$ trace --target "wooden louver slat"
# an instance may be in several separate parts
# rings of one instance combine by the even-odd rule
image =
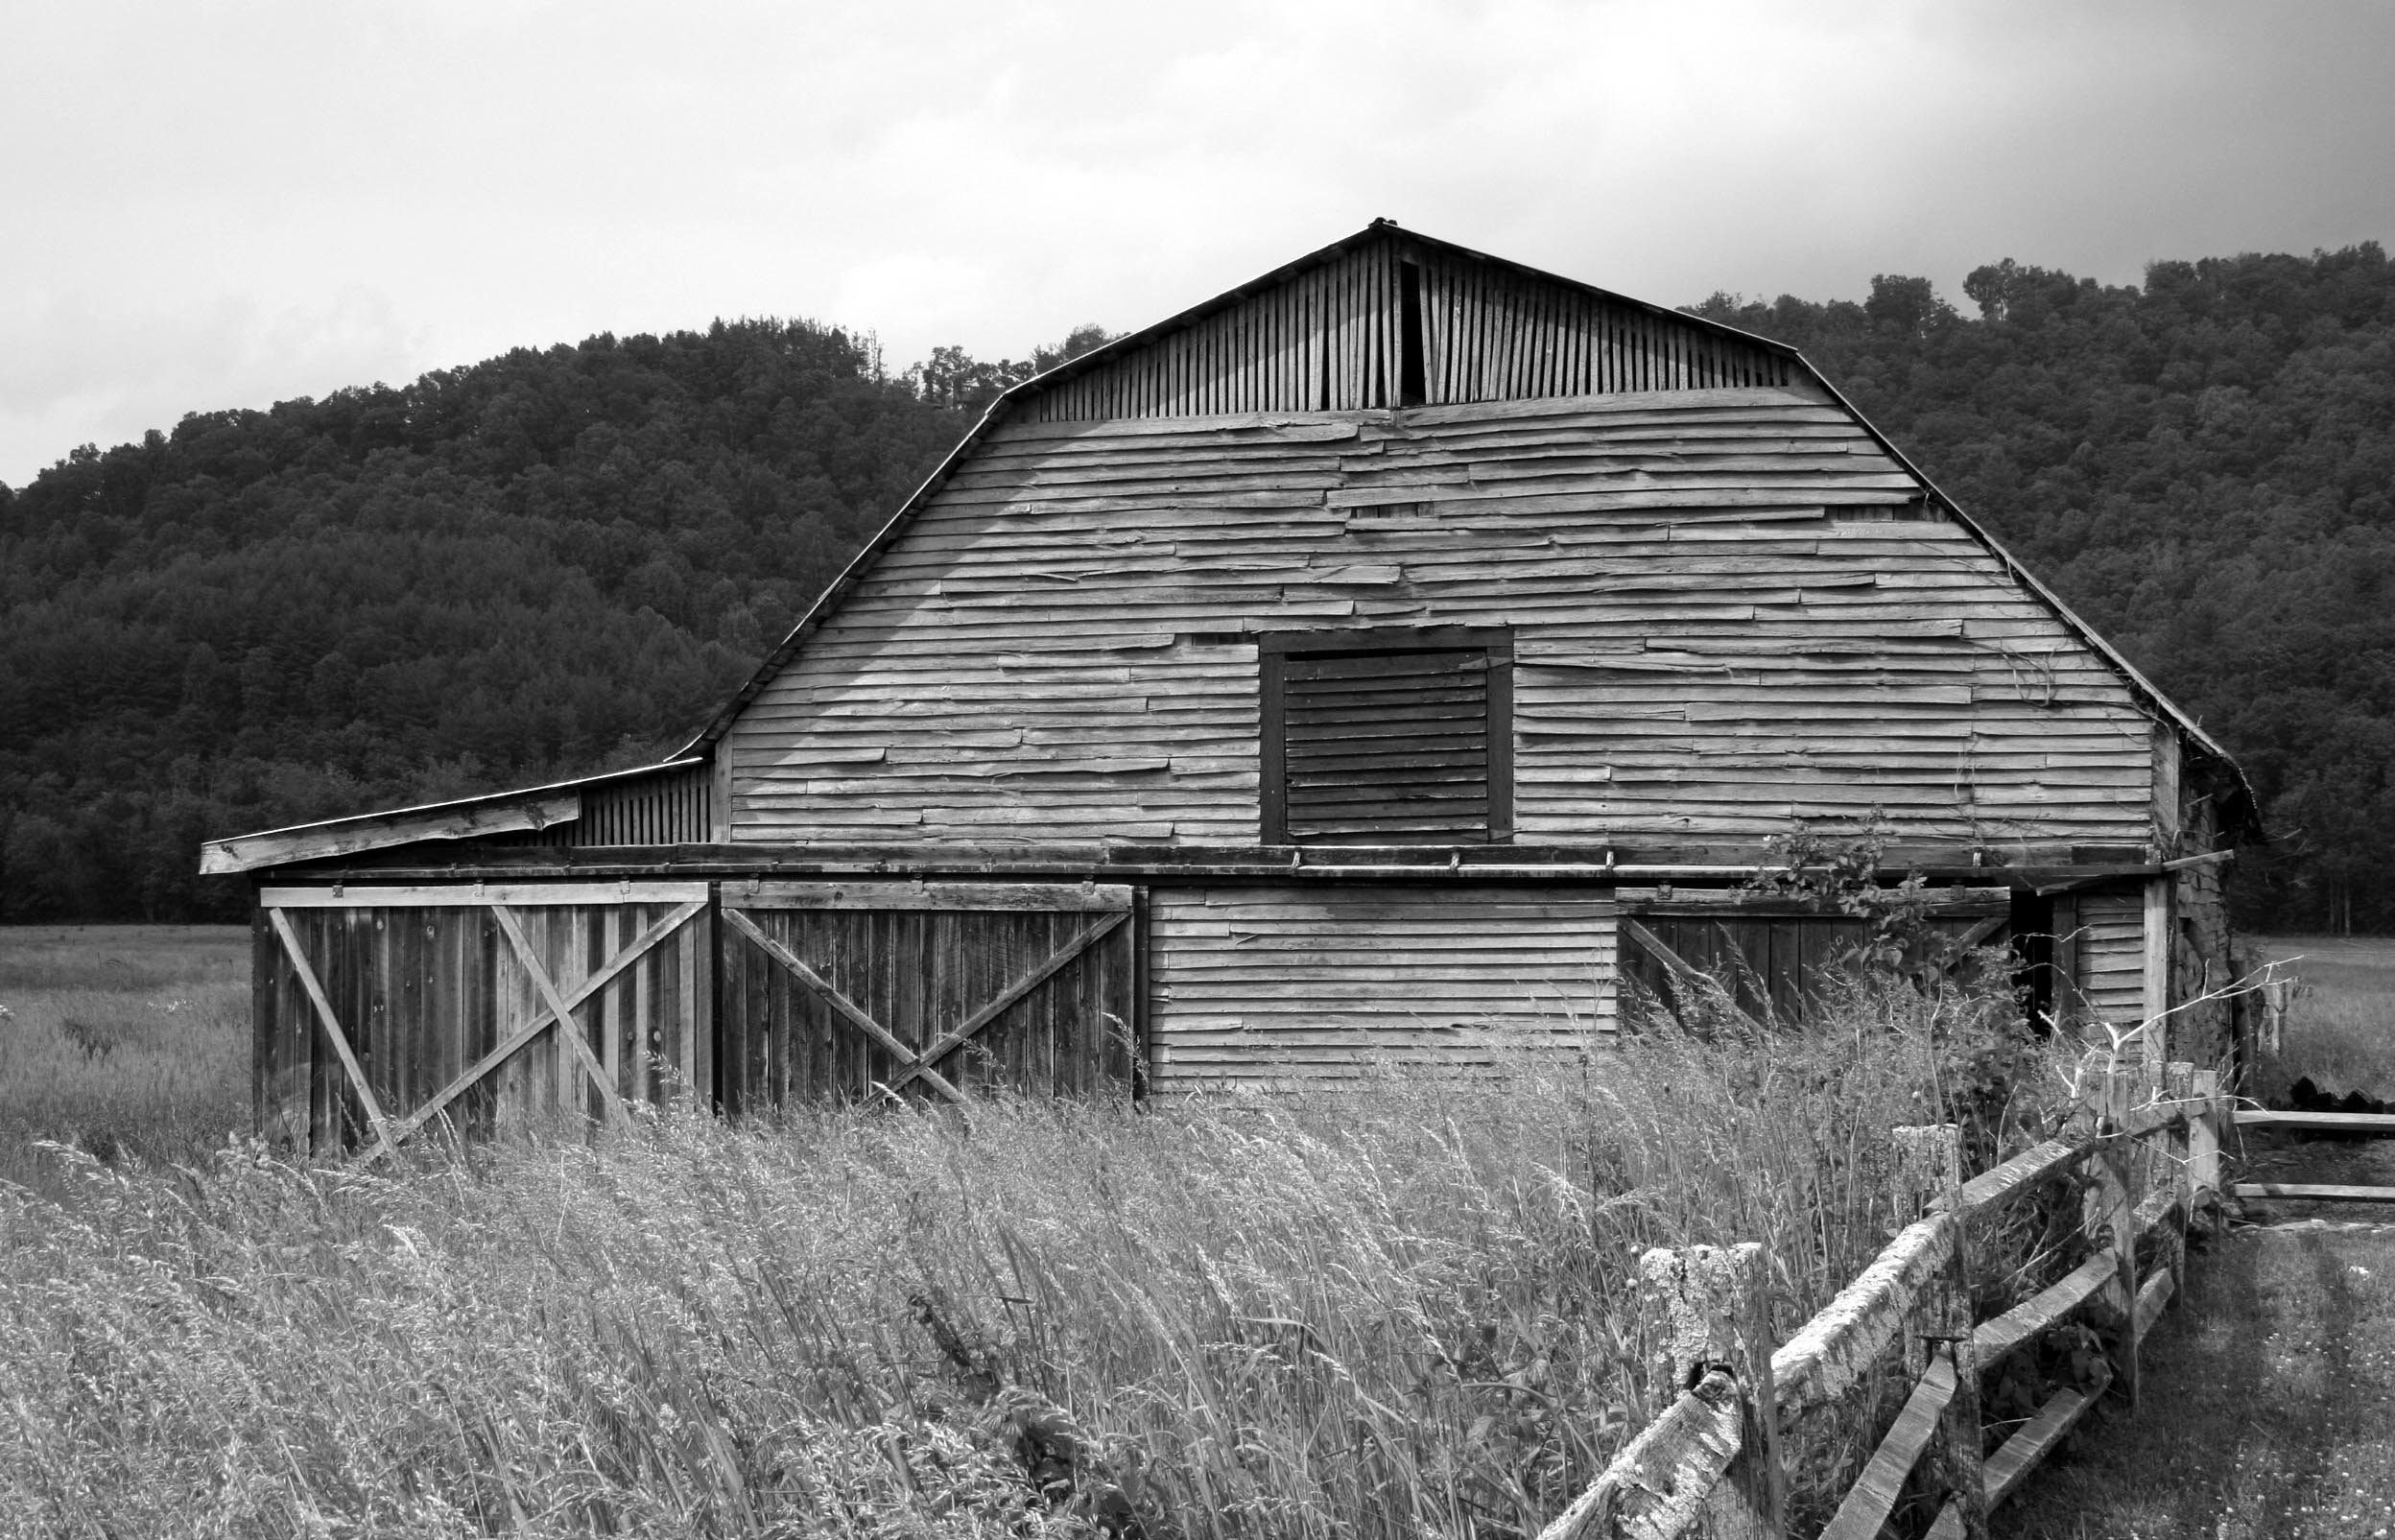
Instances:
[[[1282,667],[1283,770],[1287,837],[1293,842],[1462,842],[1487,840],[1490,824],[1488,658],[1484,649],[1336,655],[1291,655]]]

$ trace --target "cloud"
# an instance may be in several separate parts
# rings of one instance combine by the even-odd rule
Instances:
[[[23,236],[0,245],[1,476],[196,410],[467,363],[512,346],[703,324],[717,315],[804,315],[879,333],[895,367],[944,342],[1012,357],[1081,321],[1141,326],[1380,216],[1664,303],[1729,291],[1858,297],[1875,272],[1926,272],[1952,295],[1970,267],[2008,255],[2121,283],[2153,257],[2336,245],[2395,233],[2395,98],[2374,77],[2395,49],[2395,7],[2059,0],[1823,0],[1799,8],[1764,0],[1321,0],[1165,7],[963,0],[724,0],[668,8],[608,0],[368,6],[329,0],[221,0],[206,7],[94,1],[24,8],[0,64],[0,203]]]
[[[0,479],[18,485],[81,442],[109,444],[135,439],[147,429],[171,429],[187,412],[263,407],[300,394],[321,394],[342,387],[412,378],[423,344],[383,296],[349,287],[323,303],[267,311],[248,296],[226,295],[188,308],[136,312],[113,309],[91,292],[32,295],[0,312]]]

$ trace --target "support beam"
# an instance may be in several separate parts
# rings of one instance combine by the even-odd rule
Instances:
[[[607,1119],[619,1127],[629,1124],[616,1088],[590,1049],[571,1013],[572,1009],[539,960],[514,912],[504,905],[492,905],[491,910],[519,961],[531,978],[548,1009],[559,1022],[559,1036],[600,1093]]]
[[[389,1153],[392,1147],[384,1113],[328,999],[285,913],[279,908],[266,911],[298,979],[359,1100],[375,1141],[374,1154]]]
[[[960,1104],[966,1100],[960,1090],[926,1063],[914,1050],[911,1049],[780,942],[766,934],[747,913],[737,908],[726,907],[722,912],[726,921],[748,937],[766,955],[896,1059],[901,1069],[921,1078],[951,1102]]]

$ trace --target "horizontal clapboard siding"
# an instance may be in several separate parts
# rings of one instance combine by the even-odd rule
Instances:
[[[2126,1030],[2145,1020],[2145,917],[2143,894],[2130,892],[2089,892],[2078,896],[2077,985],[2092,1019]]]
[[[1237,413],[1345,411],[1607,393],[1788,385],[1792,366],[1785,355],[1690,319],[1393,236],[1367,243],[1266,289],[1189,319],[1114,359],[1033,391],[1020,407],[1032,421],[1079,421]],[[1412,309],[1420,394],[1406,396],[1405,311]]]
[[[1004,427],[949,481],[743,713],[727,736],[734,839],[928,843],[1112,839],[1203,843],[1251,843],[1260,833],[1259,653],[1239,633],[1309,628],[1510,627],[1513,637],[1513,838],[1526,841],[1763,837],[1800,817],[1827,819],[1885,809],[1900,837],[2005,843],[2146,843],[2151,837],[2149,728],[2120,675],[2076,639],[1960,526],[1938,519],[1854,516],[1902,510],[1920,489],[1838,406],[1796,390],[1754,389],[1514,402],[1383,415],[1244,416]]]
[[[1292,655],[1280,663],[1287,837],[1291,842],[1400,843],[1478,841],[1487,839],[1490,822],[1488,656],[1484,648],[1381,654]]]
[[[1221,1080],[1271,1080],[1351,1074],[1373,1059],[1464,1066],[1488,1063],[1498,1052],[1581,1047],[1613,1022],[1614,906],[1607,900],[1479,885],[1418,887],[1362,885],[1324,891],[1263,887],[1152,891],[1150,900],[1150,1022],[1157,1084],[1182,1088]]]

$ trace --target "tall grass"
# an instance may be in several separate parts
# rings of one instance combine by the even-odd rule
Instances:
[[[58,1180],[58,1167],[33,1149],[35,1140],[67,1144],[113,1160],[121,1153],[154,1161],[201,1161],[249,1124],[248,934],[237,927],[27,927],[0,931],[0,1180],[41,1188]]]
[[[2284,962],[2280,972],[2296,980],[2280,1054],[2263,1064],[2249,1094],[2267,1099],[2281,1096],[2299,1078],[2308,1078],[2335,1095],[2357,1091],[2383,1100],[2395,1099],[2395,941],[2366,937],[2268,937],[2247,943],[2264,958]]]
[[[23,1533],[643,1532],[897,1535],[1525,1535],[1554,1514],[1675,1387],[1650,1382],[1626,1276],[1647,1245],[1766,1240],[1786,1333],[1881,1249],[1892,1225],[1880,1178],[1887,1130],[1965,1105],[1995,1145],[2039,1132],[2041,1110],[2001,1102],[1970,1066],[2004,1037],[2000,996],[1877,982],[1848,988],[1820,1027],[1748,1041],[1659,1028],[1580,1060],[1523,1059],[1474,1081],[1379,1074],[1313,1094],[1181,1098],[1148,1108],[997,1099],[960,1111],[904,1106],[799,1112],[768,1126],[667,1115],[627,1133],[428,1151],[385,1170],[296,1167],[236,1146],[203,1166],[161,1167],[53,1151],[71,1192],[0,1188],[0,1511]],[[1852,1475],[1861,1428],[1806,1433],[1809,1510]]]

